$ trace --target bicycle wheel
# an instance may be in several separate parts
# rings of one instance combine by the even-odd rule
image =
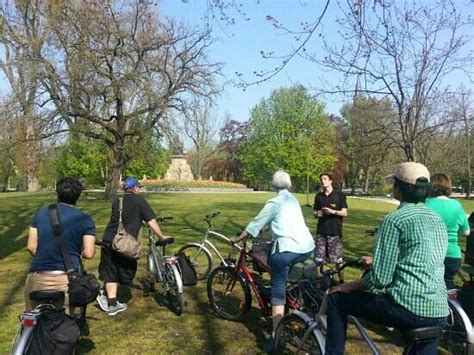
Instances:
[[[448,323],[445,328],[442,339],[442,343],[450,353],[458,355],[468,354],[468,349],[467,334],[464,323],[461,316],[459,312],[453,305],[450,300],[448,304],[449,304],[450,313],[448,316]]]
[[[171,305],[177,315],[181,315],[184,311],[185,303],[182,291],[179,286],[178,281],[180,279],[180,275],[178,270],[176,266],[165,262],[164,268],[165,266],[165,274],[166,280],[167,294],[170,300]]]
[[[207,282],[207,289],[209,301],[214,311],[221,317],[225,319],[235,321],[240,320],[245,313],[249,310],[251,303],[251,296],[249,287],[239,272],[233,267],[220,266],[212,271]]]
[[[187,244],[180,249],[178,253],[183,252],[190,259],[194,266],[198,280],[203,280],[207,278],[212,267],[212,260],[211,256],[208,251],[202,248],[198,245],[192,244]]]
[[[303,338],[309,327],[303,318],[296,314],[292,313],[287,315],[282,318],[277,327],[275,334],[275,343],[278,347],[277,350],[283,352],[294,354],[297,350],[307,354],[324,354],[324,352],[313,333],[308,335],[306,340],[303,345]],[[319,331],[318,329],[313,331]]]

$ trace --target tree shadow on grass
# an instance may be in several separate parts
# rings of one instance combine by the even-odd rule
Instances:
[[[139,277],[139,281],[142,286],[144,296],[147,297],[151,296],[157,304],[161,307],[167,308],[174,313],[179,316],[179,315],[169,296],[161,285],[155,284],[154,287],[146,277]],[[184,309],[183,313],[186,311]]]

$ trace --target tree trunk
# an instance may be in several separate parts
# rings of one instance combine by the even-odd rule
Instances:
[[[120,184],[121,177],[124,169],[124,152],[123,145],[112,147],[113,151],[113,158],[114,163],[111,170],[109,175],[107,176],[105,194],[109,199],[113,199],[117,194]]]

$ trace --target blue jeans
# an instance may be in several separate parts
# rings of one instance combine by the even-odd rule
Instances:
[[[276,251],[270,255],[269,262],[271,269],[271,302],[272,306],[285,305],[286,301],[286,286],[290,269],[290,267],[296,263],[301,262],[305,260],[312,255],[313,251],[312,250],[307,253],[302,254],[290,252],[281,252]]]
[[[454,283],[454,278],[459,269],[461,265],[461,258],[457,258],[447,257],[444,260],[445,269],[444,278],[446,285],[448,290],[455,288]]]
[[[394,327],[401,331],[422,327],[437,326],[445,327],[446,317],[436,318],[421,317],[414,314],[405,308],[391,300],[389,296],[385,294],[377,294],[361,291],[350,293],[334,293],[330,295],[328,300],[327,321],[328,324],[325,355],[339,355],[344,353],[347,325],[347,318],[348,314],[358,317],[363,318],[382,325]],[[413,353],[427,355],[437,355],[437,341],[423,344],[413,349]]]

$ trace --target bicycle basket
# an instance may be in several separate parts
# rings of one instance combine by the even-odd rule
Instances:
[[[252,242],[252,248],[251,252],[253,261],[253,266],[256,272],[265,272],[271,269],[268,263],[268,259],[273,245],[273,241],[265,239],[254,239]]]

